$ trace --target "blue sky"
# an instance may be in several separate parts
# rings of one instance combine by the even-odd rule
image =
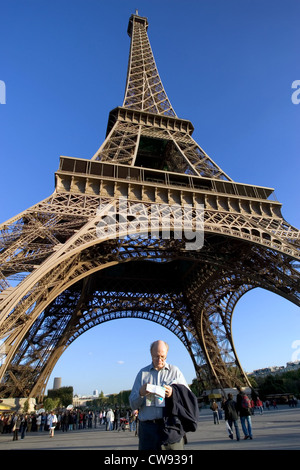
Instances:
[[[299,46],[300,42],[300,0],[142,0],[1,0],[0,61],[0,78],[6,85],[6,104],[0,105],[1,223],[50,195],[54,189],[54,173],[58,168],[60,154],[90,159],[104,140],[109,111],[123,103],[130,41],[127,32],[128,19],[136,9],[149,20],[149,37],[161,78],[176,114],[181,118],[191,120],[195,128],[193,137],[212,159],[235,181],[275,188],[276,197],[283,205],[282,214],[289,223],[299,228],[299,194],[300,106],[292,103],[292,83],[300,78]],[[180,366],[189,382],[195,377],[191,360],[180,341],[166,329],[142,320],[120,320],[110,322],[90,330],[73,343],[57,364],[48,385],[52,387],[53,377],[62,377],[62,385],[73,385],[76,393],[87,394],[96,389],[109,393],[131,388],[137,370],[149,362],[149,344],[157,338],[166,339],[170,344],[169,361]],[[291,345],[300,338],[300,321],[299,308],[274,294],[257,289],[243,296],[235,310],[232,324],[235,346],[242,364],[247,371],[271,365],[283,365],[300,352]]]

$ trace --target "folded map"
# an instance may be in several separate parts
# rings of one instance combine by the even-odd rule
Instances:
[[[165,389],[164,387],[151,384],[147,384],[146,390],[151,393],[155,394],[157,396],[164,398],[165,396]]]

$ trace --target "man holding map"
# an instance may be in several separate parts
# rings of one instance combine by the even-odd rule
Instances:
[[[184,377],[180,370],[175,366],[167,363],[166,360],[169,347],[164,341],[158,340],[151,344],[150,351],[152,359],[152,363],[139,371],[135,380],[129,399],[132,409],[139,409],[139,450],[182,450],[184,443],[184,431],[178,417],[178,402],[180,407],[180,415],[183,405],[185,416],[182,418],[193,422],[198,420],[197,414],[198,410],[196,397],[192,394]],[[170,439],[166,435],[166,424],[171,412],[173,413],[171,418],[174,422],[174,412],[176,406],[176,419],[178,422],[178,433]],[[185,400],[182,404],[182,396]]]

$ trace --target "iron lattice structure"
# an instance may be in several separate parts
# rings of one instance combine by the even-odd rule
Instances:
[[[193,127],[191,122],[177,118],[164,89],[154,59],[147,34],[148,20],[136,14],[130,17],[128,31],[131,42],[124,104],[110,112],[106,139],[90,160],[62,156],[56,176],[56,186],[52,195],[1,225],[1,253],[0,334],[1,342],[0,397],[43,397],[52,370],[65,349],[84,332],[103,322],[124,318],[141,318],[161,324],[173,332],[185,344],[194,364],[197,378],[200,382],[223,388],[249,384],[237,356],[232,338],[231,321],[235,305],[244,294],[255,287],[267,289],[299,305],[299,231],[288,224],[281,215],[281,204],[270,199],[273,189],[236,183],[207,155],[192,138]],[[204,244],[201,249],[186,249],[186,240],[178,228],[185,207],[189,207],[189,224],[196,230],[196,207],[203,207]],[[148,235],[155,211],[155,236]],[[162,236],[167,228],[169,236]]]

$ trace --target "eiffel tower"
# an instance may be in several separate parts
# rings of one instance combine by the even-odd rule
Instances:
[[[136,13],[129,18],[128,33],[131,40],[124,104],[110,111],[105,141],[90,160],[61,156],[53,194],[1,225],[0,252],[0,336],[1,342],[0,397],[42,397],[53,368],[67,347],[82,334],[97,325],[114,319],[135,318],[150,320],[166,327],[180,339],[188,351],[195,367],[195,375],[201,384],[219,388],[250,385],[237,356],[232,336],[231,321],[235,305],[245,293],[257,287],[271,291],[299,305],[299,282],[300,232],[285,221],[281,214],[281,204],[271,199],[273,189],[234,182],[204,151],[192,138],[193,126],[190,121],[178,118],[168,98],[159,75],[148,37],[148,19]],[[204,235],[200,247],[195,241],[200,232]],[[185,219],[190,231],[181,230]],[[196,238],[191,243],[190,233]]]

